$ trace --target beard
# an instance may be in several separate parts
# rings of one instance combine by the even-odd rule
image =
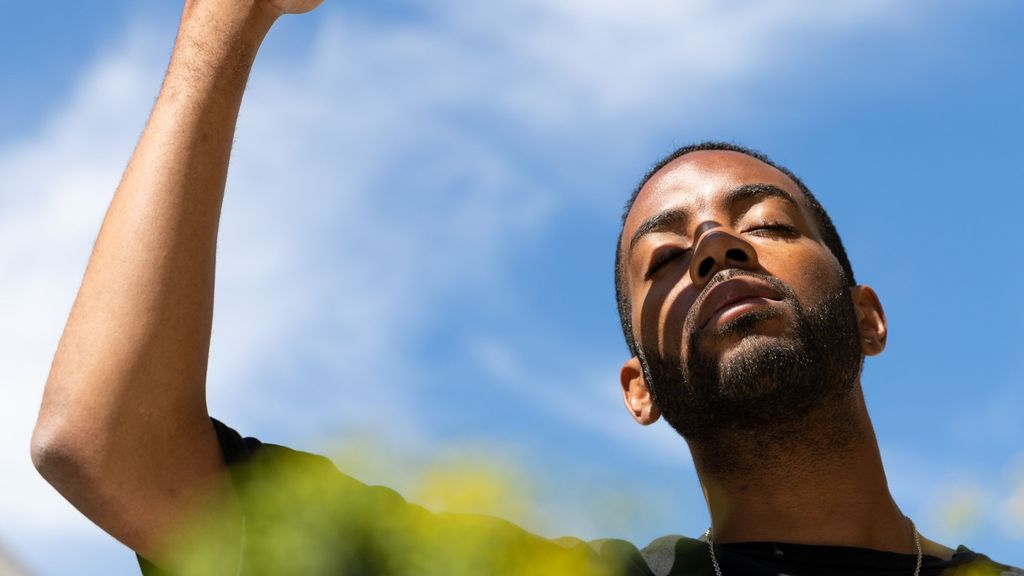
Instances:
[[[715,328],[706,340],[696,326],[697,305],[692,307],[684,324],[688,355],[684,362],[680,353],[663,358],[656,348],[642,347],[639,357],[653,399],[667,422],[689,442],[699,444],[711,461],[704,464],[716,468],[736,468],[736,461],[745,451],[755,457],[774,446],[818,441],[833,450],[852,436],[854,424],[847,410],[863,363],[858,326],[849,288],[838,280],[811,307],[802,307],[790,286],[774,277],[732,269],[720,272],[707,287],[739,275],[751,275],[768,283],[782,295],[782,301],[791,311],[789,324],[780,337],[760,334],[758,325],[781,314],[775,307],[759,307]],[[726,356],[707,350],[705,344],[714,339],[730,338],[738,341]],[[754,443],[756,452],[736,445]],[[811,416],[821,416],[823,410],[829,410],[824,419]]]

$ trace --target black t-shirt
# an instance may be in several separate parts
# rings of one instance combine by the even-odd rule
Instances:
[[[212,420],[242,508],[241,526],[241,541],[221,542],[213,529],[200,529],[174,556],[183,558],[181,572],[191,574],[209,573],[210,559],[216,559],[222,571],[225,558],[236,575],[253,576],[291,574],[315,575],[516,576],[560,576],[566,574],[604,576],[715,576],[706,541],[673,535],[658,538],[641,550],[625,540],[610,539],[585,542],[576,538],[546,539],[532,534],[511,523],[492,517],[462,514],[434,513],[408,502],[389,488],[368,486],[340,472],[329,459],[244,437],[218,421]],[[716,553],[723,576],[913,575],[917,556],[859,548],[763,542],[716,544]],[[989,558],[960,546],[950,561],[924,556],[921,576],[1024,576],[1024,571],[992,562]],[[139,561],[144,576],[167,575],[141,557]]]

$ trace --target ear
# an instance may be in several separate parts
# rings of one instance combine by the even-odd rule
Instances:
[[[620,372],[620,380],[625,406],[633,418],[642,425],[649,425],[657,421],[660,417],[660,411],[654,403],[652,397],[644,379],[643,371],[639,360],[635,355],[625,363]]]
[[[864,285],[859,285],[851,288],[851,296],[856,310],[861,349],[866,356],[871,356],[879,354],[885,349],[887,336],[887,322],[884,311],[877,295],[871,287]]]

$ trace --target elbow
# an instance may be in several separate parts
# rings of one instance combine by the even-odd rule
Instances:
[[[96,454],[96,441],[102,437],[89,422],[94,418],[86,418],[79,395],[73,394],[75,388],[60,380],[56,380],[52,374],[47,381],[42,403],[33,431],[30,444],[30,452],[33,465],[43,478],[59,490],[66,479],[82,474],[88,467],[91,454]],[[91,410],[94,417],[97,411]]]
[[[40,418],[33,432],[30,449],[33,465],[42,477],[62,494],[69,486],[81,485],[87,476],[88,462],[87,451],[75,434],[62,425]]]
[[[64,432],[60,431],[57,426],[46,421],[41,417],[37,423],[32,436],[30,449],[32,462],[37,471],[51,484],[55,484],[59,476],[66,476],[76,465],[77,457],[71,443]]]
[[[39,474],[62,496],[70,503],[84,512],[104,495],[105,490],[103,469],[94,449],[76,435],[74,431],[42,422],[37,424],[33,434],[30,450],[33,464]]]

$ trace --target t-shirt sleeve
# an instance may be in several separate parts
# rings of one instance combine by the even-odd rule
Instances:
[[[221,450],[226,465],[231,466],[234,464],[244,462],[263,445],[261,442],[255,438],[249,437],[243,438],[238,432],[216,419],[211,418]]]
[[[211,534],[192,539],[180,556],[187,573],[204,573],[204,563],[214,558],[222,566],[225,555],[238,556],[237,574],[252,576],[276,574],[343,575],[420,575],[424,576],[497,575],[649,575],[637,549],[627,542],[610,540],[587,543],[574,539],[554,541],[533,534],[512,523],[484,515],[435,513],[409,502],[390,488],[367,485],[341,472],[329,458],[245,437],[217,420],[211,418],[240,504],[242,541],[226,543]],[[140,557],[140,565],[145,576],[165,575]]]

